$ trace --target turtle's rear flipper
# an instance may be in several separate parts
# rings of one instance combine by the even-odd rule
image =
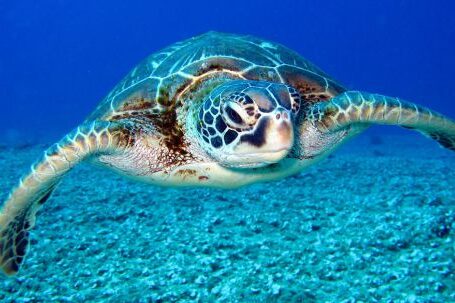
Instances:
[[[11,192],[0,213],[0,267],[6,274],[11,275],[17,273],[26,253],[29,242],[29,232],[34,226],[36,213],[42,205],[50,196],[53,190],[64,174],[81,161],[92,155],[103,153],[112,153],[131,141],[126,133],[127,129],[115,123],[100,121],[81,126],[45,152],[43,158],[33,165],[29,174],[22,178],[18,186]]]
[[[324,132],[340,130],[353,125],[381,124],[392,125],[398,125],[407,128],[419,131],[440,143],[440,145],[448,149],[455,151],[455,121],[452,120],[438,113],[412,103],[397,99],[380,95],[353,91],[355,92],[346,92],[326,102],[317,103],[308,110],[307,117],[318,129]]]

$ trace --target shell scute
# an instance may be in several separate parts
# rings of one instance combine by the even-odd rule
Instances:
[[[272,82],[276,82],[280,83],[281,81],[280,75],[276,68],[262,67],[254,67],[245,72],[243,75],[246,79],[253,80],[260,80]]]
[[[241,60],[242,59],[237,59],[229,57],[211,57],[204,59],[202,63],[199,60],[188,65],[181,70],[186,74],[192,75],[196,76],[196,77],[208,72],[217,70],[220,71],[224,69],[234,72],[240,72],[252,65],[251,64]]]
[[[314,102],[326,100],[346,90],[333,81],[317,73],[294,66],[285,65],[278,68],[280,74],[284,81],[299,91],[304,101],[309,102]]]

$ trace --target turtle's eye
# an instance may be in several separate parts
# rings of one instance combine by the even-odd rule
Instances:
[[[247,129],[251,128],[256,123],[258,116],[257,112],[257,107],[248,95],[241,93],[234,93],[227,97],[225,101],[222,106],[223,118],[228,126],[235,129]]]
[[[242,111],[241,110],[243,109],[235,109],[231,106],[226,106],[225,109],[226,116],[231,123],[235,125],[239,125],[239,126],[244,124],[244,122],[241,116],[237,111],[238,110]]]
[[[247,114],[243,108],[237,104],[233,102],[229,102],[223,106],[223,116],[226,123],[226,124],[232,128],[239,128],[243,129],[248,128],[248,125],[244,119]]]

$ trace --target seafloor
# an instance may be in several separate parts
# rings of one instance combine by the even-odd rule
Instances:
[[[67,176],[41,211],[32,238],[32,246],[21,272],[11,279],[0,275],[0,302],[347,302],[455,302],[455,154],[440,148],[429,140],[407,132],[405,136],[373,137],[367,134],[349,143],[330,158],[297,176],[276,182],[249,186],[238,190],[182,189],[161,188],[132,182],[105,170],[87,165],[78,167]],[[0,153],[0,191],[2,200],[44,146],[2,146]]]

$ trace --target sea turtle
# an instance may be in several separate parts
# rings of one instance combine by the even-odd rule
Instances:
[[[91,115],[76,129],[45,151],[43,157],[33,165],[9,196],[0,215],[0,266],[7,275],[16,274],[28,249],[30,231],[35,224],[35,216],[38,210],[49,197],[64,174],[81,161],[90,160],[133,178],[155,184],[175,186],[206,186],[232,188],[260,181],[272,180],[292,175],[330,154],[335,148],[372,124],[391,124],[417,130],[439,142],[442,146],[455,151],[455,122],[431,110],[396,98],[356,91],[349,91],[295,52],[279,44],[248,36],[210,32],[170,46],[150,56],[130,72],[105,98]]]

